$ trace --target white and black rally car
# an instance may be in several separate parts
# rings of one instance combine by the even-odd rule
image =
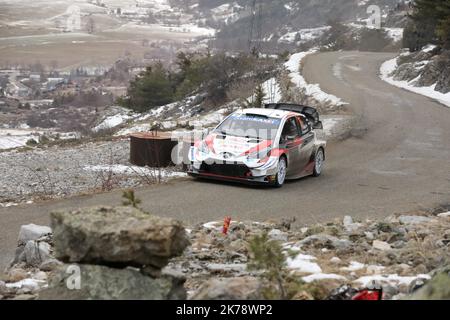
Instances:
[[[189,152],[190,163],[188,172],[191,176],[240,182],[270,184],[277,187],[281,187],[287,179],[296,179],[310,175],[317,176],[321,174],[325,158],[325,152],[326,142],[319,139],[316,130],[323,128],[317,110],[311,107],[291,104],[268,104],[266,108],[246,109],[235,112],[226,118],[205,138],[196,142]]]

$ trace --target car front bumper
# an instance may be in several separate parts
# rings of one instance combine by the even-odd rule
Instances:
[[[252,183],[258,183],[267,184],[274,181],[278,170],[278,163],[279,159],[271,156],[268,161],[264,163],[259,163],[257,159],[249,159],[244,157],[233,159],[224,159],[214,155],[208,155],[204,154],[196,157],[193,156],[197,150],[193,150],[190,157],[191,163],[188,167],[188,173],[192,176],[202,177],[211,179],[233,181]]]

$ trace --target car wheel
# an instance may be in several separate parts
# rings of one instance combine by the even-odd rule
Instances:
[[[286,178],[287,170],[287,161],[285,157],[284,156],[280,158],[278,164],[278,170],[275,179],[274,186],[278,188],[282,187],[284,184]]]
[[[324,156],[324,151],[321,147],[316,153],[314,161],[314,167],[313,176],[316,177],[320,176],[322,172],[325,157]]]

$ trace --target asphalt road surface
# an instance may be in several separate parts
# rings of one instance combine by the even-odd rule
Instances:
[[[188,224],[221,219],[228,214],[235,219],[249,219],[261,221],[273,218],[296,217],[299,224],[335,219],[349,214],[357,218],[378,217],[450,204],[450,109],[427,98],[392,86],[380,80],[378,74],[381,63],[393,57],[393,54],[375,53],[340,52],[314,55],[307,58],[304,68],[304,74],[309,83],[319,83],[324,91],[334,94],[350,103],[349,107],[357,116],[356,124],[348,139],[330,144],[327,150],[327,161],[323,175],[319,178],[308,178],[288,183],[281,189],[242,186],[228,183],[204,182],[189,179],[139,190],[138,195],[143,201],[142,206],[151,213],[180,219]],[[121,191],[111,193],[87,196],[17,207],[0,209],[0,271],[4,268],[13,255],[20,225],[30,223],[49,225],[49,212],[56,209],[98,205],[113,205],[121,203]]]

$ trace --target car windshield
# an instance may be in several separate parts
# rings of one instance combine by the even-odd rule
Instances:
[[[244,114],[233,114],[222,123],[216,130],[216,132],[227,135],[252,138],[264,140],[274,140],[278,131],[282,119],[270,118],[265,116]]]

